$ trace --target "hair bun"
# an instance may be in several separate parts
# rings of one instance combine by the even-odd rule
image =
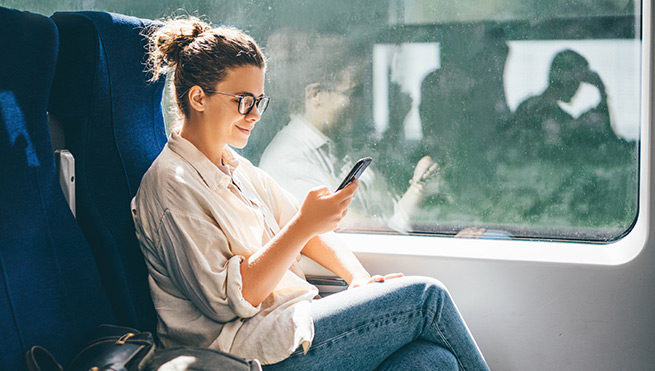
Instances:
[[[210,29],[210,27],[204,23],[196,22],[197,23],[193,23],[192,27],[193,27],[192,33],[193,39],[197,37],[209,29]]]
[[[154,28],[149,38],[149,57],[148,64],[153,73],[152,79],[156,79],[162,74],[166,73],[168,69],[173,68],[181,63],[185,48],[203,33],[211,29],[210,25],[194,17],[189,18],[173,20],[166,22],[164,26]]]

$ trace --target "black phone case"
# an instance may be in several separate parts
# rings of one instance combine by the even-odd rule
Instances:
[[[336,191],[338,191],[346,186],[351,183],[354,179],[358,179],[364,171],[368,166],[373,159],[370,157],[366,157],[357,161],[351,170],[339,186]]]

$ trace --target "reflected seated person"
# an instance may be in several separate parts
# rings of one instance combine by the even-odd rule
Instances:
[[[263,153],[259,165],[287,190],[299,199],[303,199],[310,189],[324,185],[334,191],[355,163],[350,157],[338,158],[334,150],[334,140],[326,134],[338,132],[339,119],[341,114],[350,103],[350,97],[346,92],[350,79],[347,74],[342,74],[340,82],[331,87],[325,84],[313,83],[306,86],[305,91],[304,113],[292,115],[289,123],[276,134]],[[402,233],[411,232],[410,219],[412,214],[420,204],[428,191],[434,192],[438,191],[438,165],[428,156],[424,156],[416,165],[409,187],[401,197],[391,191],[386,182],[375,170],[373,165],[362,174],[358,191],[353,200],[350,212],[342,224],[351,227],[374,224],[377,228],[389,228]]]

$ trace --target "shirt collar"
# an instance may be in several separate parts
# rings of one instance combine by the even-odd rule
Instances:
[[[306,143],[313,149],[317,149],[327,144],[331,143],[331,140],[316,128],[308,121],[303,117],[299,115],[291,115],[291,120],[288,125],[292,131],[301,138]]]
[[[167,146],[195,169],[207,185],[213,190],[217,190],[221,187],[227,187],[232,181],[232,177],[224,173],[199,150],[190,142],[174,131],[170,136]],[[235,152],[226,145],[223,155],[223,162],[228,168],[232,175],[240,163]]]

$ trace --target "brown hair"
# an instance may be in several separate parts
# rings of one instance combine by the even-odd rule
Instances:
[[[190,88],[196,85],[206,91],[214,89],[216,84],[224,79],[229,69],[246,65],[251,65],[262,68],[266,68],[266,62],[262,52],[254,40],[248,35],[234,27],[222,26],[213,28],[208,24],[195,17],[188,17],[184,19],[175,19],[164,22],[163,26],[154,28],[150,31],[149,40],[148,67],[152,75],[151,80],[157,80],[161,74],[166,74],[169,70],[174,70],[173,84],[178,108],[186,117],[189,113],[188,97],[186,95]]]

